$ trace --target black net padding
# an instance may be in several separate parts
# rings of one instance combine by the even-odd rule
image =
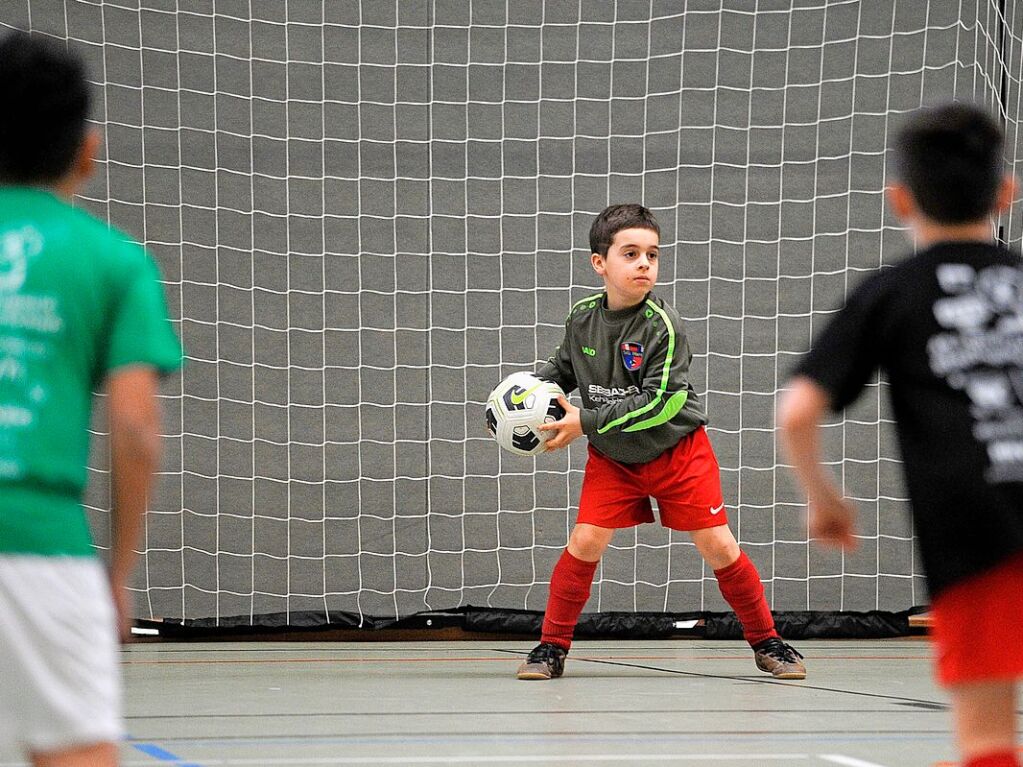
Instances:
[[[582,614],[574,635],[581,638],[623,638],[628,639],[643,638],[650,639],[671,637],[675,632],[676,616],[665,614],[613,612]],[[464,630],[483,633],[510,633],[540,636],[543,614],[535,611],[478,609],[468,608],[465,614]]]
[[[242,637],[248,634],[300,633],[339,631],[351,633],[440,629],[457,629],[470,634],[503,634],[527,637],[540,637],[543,614],[538,611],[468,607],[444,611],[419,613],[396,620],[390,617],[374,618],[353,613],[312,611],[180,620],[138,621],[137,626],[157,629],[163,637]],[[600,612],[582,614],[575,633],[576,638],[639,639],[664,639],[676,636],[700,637],[708,639],[743,639],[741,627],[734,613],[696,612],[674,613]],[[923,612],[927,608],[917,607],[902,612],[870,611],[863,612],[785,611],[774,613],[777,630],[785,639],[873,639],[903,637],[919,632],[910,625],[910,616]]]
[[[774,614],[777,632],[787,639],[841,638],[846,639],[876,639],[908,636],[911,632],[909,621],[910,611],[896,613],[881,611],[853,612],[800,611],[796,612],[779,612]],[[731,613],[710,614],[705,618],[704,637],[710,639],[743,639],[741,626],[735,615]]]

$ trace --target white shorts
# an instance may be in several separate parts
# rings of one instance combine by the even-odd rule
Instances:
[[[113,604],[104,568],[98,560],[89,558],[0,555],[0,744],[43,753],[72,747],[119,740],[122,735],[119,648]]]

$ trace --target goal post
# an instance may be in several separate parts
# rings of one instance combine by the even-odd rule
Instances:
[[[773,420],[776,400],[795,361],[855,283],[909,251],[903,232],[883,207],[886,148],[902,116],[921,105],[954,98],[987,104],[1006,126],[1006,169],[1018,169],[1023,13],[1015,0],[927,2],[674,0],[667,2],[322,2],[10,0],[1,23],[67,38],[87,60],[96,96],[93,120],[106,137],[98,175],[77,202],[143,241],[159,262],[188,363],[163,391],[166,456],[135,583],[139,617],[250,621],[272,613],[395,619],[426,611],[473,608],[543,610],[552,568],[572,529],[586,445],[534,460],[501,453],[485,431],[482,404],[493,385],[514,370],[533,370],[558,344],[570,304],[600,286],[588,262],[586,233],[593,216],[610,202],[641,201],[655,212],[663,229],[659,294],[679,308],[694,352],[693,381],[708,410],[732,528],[761,573],[773,609],[788,611],[904,610],[926,602],[883,382],[875,381],[857,407],[824,427],[826,452],[860,511],[860,548],[850,555],[825,551],[808,541],[803,504],[778,449]],[[586,612],[676,613],[726,610],[713,577],[686,536],[649,525],[619,532],[601,564]],[[105,434],[97,421],[87,509],[102,548],[109,509]],[[998,222],[1002,239],[1017,247],[1023,235],[1018,204]]]

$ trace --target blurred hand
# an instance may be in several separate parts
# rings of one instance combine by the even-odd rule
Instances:
[[[819,539],[826,545],[853,551],[858,546],[858,540],[855,536],[855,524],[857,511],[853,503],[843,497],[835,490],[829,489],[811,500],[809,504],[809,531],[811,536]]]
[[[538,427],[541,431],[550,432],[556,432],[552,435],[548,435],[545,450],[551,451],[567,447],[570,442],[583,434],[579,413],[580,409],[571,404],[565,396],[558,396],[558,402],[565,410],[565,416],[561,419],[552,423],[544,424]]]

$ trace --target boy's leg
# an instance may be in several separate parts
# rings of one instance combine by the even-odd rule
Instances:
[[[1015,716],[1016,686],[1011,680],[994,680],[959,684],[948,687],[951,695],[956,736],[964,767],[1019,767],[1020,763],[1016,753]]]
[[[713,568],[722,595],[735,612],[742,626],[744,636],[751,646],[778,636],[760,577],[755,565],[740,549],[728,525],[720,526],[694,530],[690,532],[693,541],[704,560]]]
[[[32,754],[32,760],[33,767],[117,767],[118,763],[117,745],[108,742],[79,747],[65,749],[58,752]]]
[[[549,679],[562,674],[565,656],[570,646],[578,618],[589,597],[596,566],[611,540],[616,529],[653,521],[653,514],[646,491],[638,486],[633,472],[595,450],[591,445],[588,449],[588,457],[580,495],[578,516],[566,550],[562,554],[552,573],[548,602],[543,623],[541,642],[518,669],[519,679]]]
[[[575,626],[589,596],[597,564],[613,537],[614,530],[583,523],[576,525],[571,534],[568,546],[561,556],[552,573],[549,598],[543,622],[541,641],[557,645],[566,651],[570,648]]]
[[[775,628],[774,622],[757,569],[750,559],[739,548],[727,524],[689,531],[693,540],[704,559],[714,570],[721,593],[737,615],[743,630],[744,637],[753,649],[757,667],[781,679],[805,679],[806,670],[801,655],[781,639]]]
[[[954,584],[934,597],[931,602],[932,630],[937,680],[951,694],[956,737],[966,767],[1018,767],[1021,761],[1016,751],[1016,680],[1023,676],[1023,650],[1015,618],[1023,609],[1023,555],[1017,555],[993,568]]]
[[[745,637],[753,647],[757,667],[779,678],[805,678],[805,667],[800,662],[801,656],[778,636],[756,567],[740,549],[728,525],[721,487],[719,466],[705,429],[700,427],[683,439],[670,451],[652,463],[651,492],[658,502],[662,524],[672,529],[688,532],[702,557],[714,570],[721,593],[737,615]]]
[[[573,529],[568,546],[559,559],[552,574],[547,605],[542,626],[541,642],[518,669],[517,674],[520,679],[547,679],[561,675],[565,655],[570,648],[575,627],[582,610],[589,597],[597,563],[613,537],[614,530],[580,522]]]

